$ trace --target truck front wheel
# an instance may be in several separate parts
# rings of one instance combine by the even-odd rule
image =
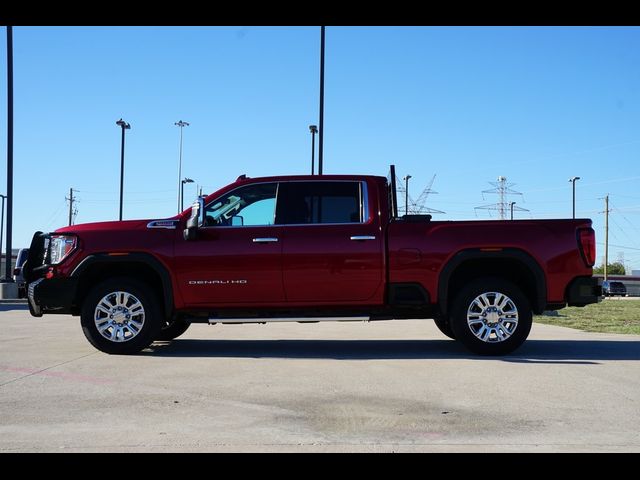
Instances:
[[[509,353],[518,348],[528,337],[532,323],[532,311],[529,301],[519,288],[512,283],[502,279],[489,277],[475,280],[461,290],[455,300],[451,310],[451,326],[456,338],[462,342],[468,349],[475,353],[485,355],[501,355]]]
[[[135,280],[122,277],[109,279],[101,283],[92,289],[84,300],[81,312],[81,323],[84,334],[91,344],[97,349],[110,354],[136,354],[151,344],[157,336],[164,323],[156,296],[148,286]]]
[[[456,339],[455,335],[451,327],[451,323],[448,317],[439,316],[435,316],[434,321],[439,330],[446,336],[454,340]]]
[[[156,340],[170,341],[178,337],[187,331],[190,326],[190,323],[180,319],[176,319],[171,321],[165,321],[162,328],[156,337]]]

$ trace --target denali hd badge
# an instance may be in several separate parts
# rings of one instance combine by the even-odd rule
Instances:
[[[189,285],[221,285],[242,284],[247,284],[249,281],[242,279],[238,280],[189,280]]]

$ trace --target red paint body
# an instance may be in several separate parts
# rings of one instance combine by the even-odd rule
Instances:
[[[172,218],[177,221],[176,229],[148,228],[149,220],[93,223],[60,228],[57,233],[75,233],[79,239],[78,248],[54,270],[57,277],[69,276],[83,259],[92,254],[142,252],[153,255],[170,274],[174,294],[173,303],[175,311],[243,307],[256,309],[274,307],[382,307],[387,300],[387,288],[390,283],[418,283],[425,289],[433,306],[437,304],[440,275],[447,264],[458,252],[471,249],[518,249],[532,257],[542,270],[546,280],[546,301],[550,304],[565,304],[567,285],[577,277],[591,276],[593,270],[583,260],[578,244],[577,229],[591,227],[591,220],[585,219],[494,221],[433,221],[414,223],[390,220],[386,181],[385,177],[323,175],[319,176],[275,177],[252,179],[241,179],[208,196],[207,204],[234,188],[251,183],[332,180],[366,181],[368,200],[368,221],[364,223],[329,225],[280,225],[253,227],[201,227],[195,240],[184,240],[183,233],[191,208]],[[276,243],[254,243],[253,238],[270,237],[279,239]],[[354,241],[349,238],[356,236],[374,236],[374,240]]]

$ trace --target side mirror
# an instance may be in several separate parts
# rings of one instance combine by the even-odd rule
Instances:
[[[231,225],[234,226],[242,226],[244,225],[244,221],[243,216],[233,216],[231,220]]]
[[[183,232],[183,236],[185,240],[195,240],[197,236],[197,232],[198,228],[204,226],[204,198],[200,197],[196,201],[192,206],[191,214],[190,218],[186,221],[186,227]]]

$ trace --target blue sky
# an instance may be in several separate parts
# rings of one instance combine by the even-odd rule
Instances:
[[[389,163],[396,163],[399,175],[411,174],[410,193],[415,199],[436,174],[427,207],[446,211],[435,219],[497,218],[497,212],[477,211],[474,207],[498,202],[496,196],[482,194],[498,176],[505,176],[523,196],[511,198],[531,212],[516,212],[516,218],[559,218],[571,216],[571,176],[581,176],[577,184],[577,216],[593,218],[598,240],[598,264],[604,251],[604,195],[610,194],[610,260],[623,256],[628,268],[640,268],[640,27],[327,27],[325,94],[325,173],[387,174]],[[78,191],[76,223],[118,219],[121,132],[114,122],[121,117],[132,125],[126,139],[124,218],[159,218],[177,213],[179,129],[173,123],[181,119],[192,124],[184,129],[183,174],[197,183],[185,186],[185,205],[195,197],[198,184],[208,193],[234,180],[242,172],[250,176],[306,173],[310,170],[310,124],[318,122],[319,58],[319,27],[14,27],[15,137],[14,247],[28,246],[34,230],[51,230],[67,224],[68,207],[65,199],[71,186]],[[4,31],[0,38],[0,150],[6,153],[6,52]],[[6,189],[6,163],[0,167],[0,192]]]

